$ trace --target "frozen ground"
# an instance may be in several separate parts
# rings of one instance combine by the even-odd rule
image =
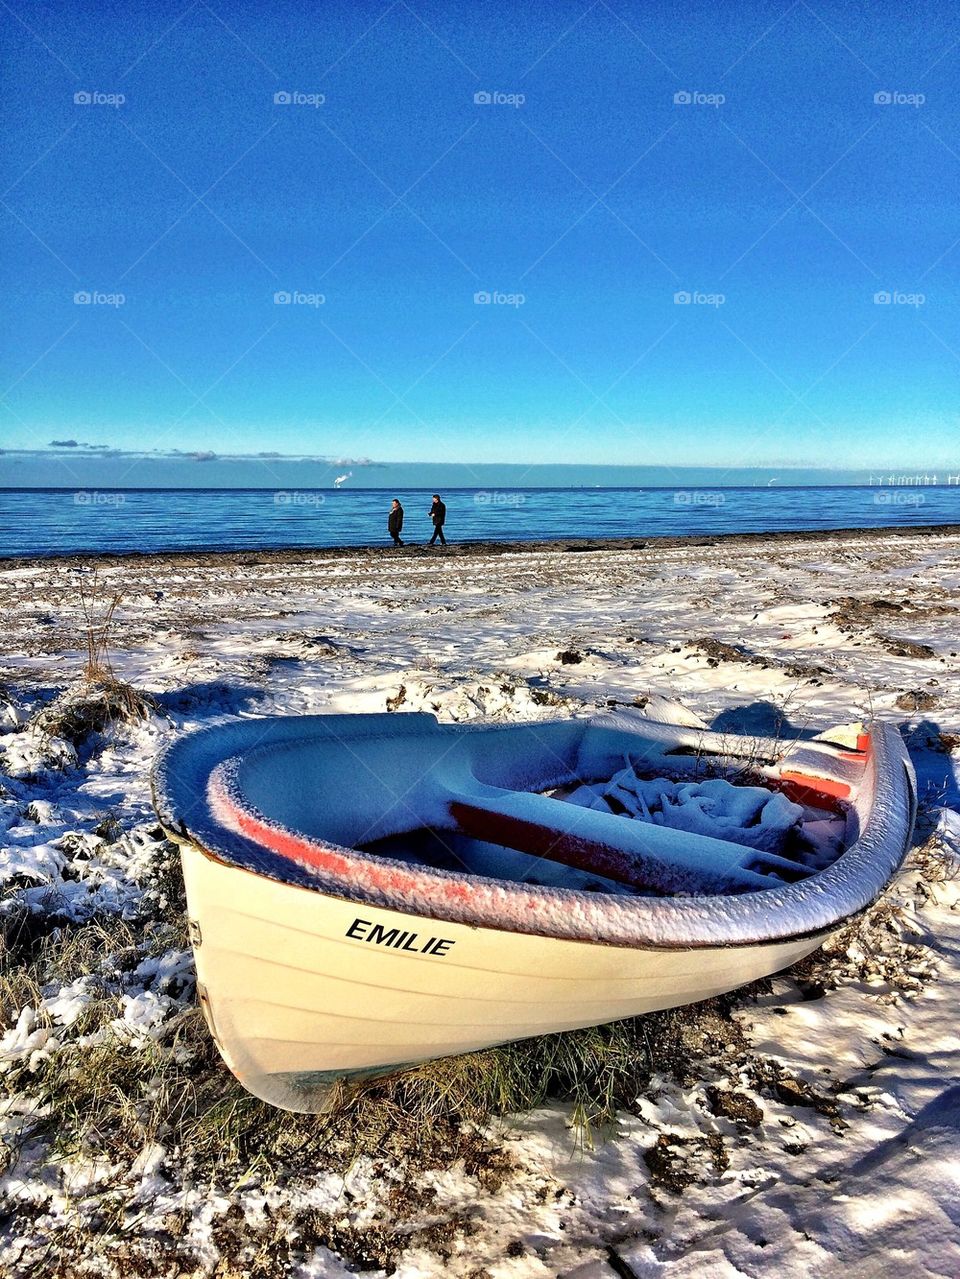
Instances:
[[[92,587],[92,564],[56,560],[0,566],[4,658],[0,674],[0,868],[4,918],[24,919],[0,985],[0,1128],[10,1152],[0,1187],[0,1275],[345,1275],[357,1268],[405,1279],[442,1274],[483,1279],[727,1276],[955,1276],[960,1274],[960,1040],[956,1033],[960,963],[960,894],[951,874],[960,852],[958,624],[960,534],[920,532],[750,539],[580,552],[529,547],[511,552],[203,556],[103,561],[97,594],[123,593],[111,628],[114,671],[157,702],[149,720],[99,733],[49,732],[85,660],[81,581]],[[900,723],[918,768],[925,839],[938,826],[935,852],[917,854],[856,936],[744,997],[733,1015],[716,1015],[690,1048],[695,1072],[658,1076],[593,1150],[578,1147],[563,1107],[511,1118],[489,1134],[491,1161],[482,1168],[390,1162],[372,1151],[340,1169],[306,1166],[292,1154],[285,1169],[223,1184],[187,1172],[190,1154],[156,1141],[126,1155],[66,1152],[48,1123],[50,1079],[119,1044],[148,1089],[154,1054],[195,1001],[189,949],[177,923],[175,866],[155,827],[146,776],[150,758],[172,735],[229,715],[430,709],[443,718],[531,718],[639,702],[654,693],[678,699],[715,728],[798,735],[872,714]],[[43,985],[31,987],[14,966],[51,941],[63,951]]]

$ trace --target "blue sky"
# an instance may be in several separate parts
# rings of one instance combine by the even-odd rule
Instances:
[[[271,483],[269,454],[314,458],[317,476],[360,472],[363,459],[393,462],[710,466],[739,475],[743,468],[959,469],[956,194],[960,157],[956,85],[960,12],[944,4],[641,4],[595,2],[486,6],[381,0],[379,4],[30,4],[14,0],[0,11],[5,58],[4,293],[0,483],[71,483],[81,471],[126,484],[181,483],[193,466],[207,483]],[[86,445],[117,452],[96,460]]]

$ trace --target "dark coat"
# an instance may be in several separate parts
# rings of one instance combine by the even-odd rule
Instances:
[[[403,521],[403,507],[398,505],[396,508],[391,508],[388,517],[388,532],[391,534],[398,534],[402,531]]]
[[[435,527],[442,527],[445,522],[446,508],[445,504],[441,501],[436,501],[432,503],[430,510],[430,517]]]

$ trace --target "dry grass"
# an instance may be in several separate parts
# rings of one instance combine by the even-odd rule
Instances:
[[[113,725],[147,719],[156,707],[155,699],[136,690],[130,685],[111,676],[101,678],[95,683],[86,680],[81,684],[67,690],[37,716],[34,722],[37,728],[50,736],[62,738],[78,746],[94,733],[102,733]]]
[[[919,871],[922,883],[931,884],[943,883],[955,880],[960,874],[960,858],[957,851],[935,829],[924,844],[914,852],[912,860],[914,868]]]
[[[916,909],[935,896],[937,885],[951,881],[960,874],[960,859],[935,831],[921,845],[913,850],[892,885],[867,909],[851,920],[819,949],[789,970],[801,985],[829,990],[847,981],[860,981],[876,988],[878,993],[916,994],[935,973],[923,926],[916,918]],[[929,813],[918,820],[918,828],[929,827]]]
[[[115,678],[113,672],[109,654],[109,642],[115,613],[122,600],[122,593],[107,589],[99,576],[99,570],[95,569],[89,583],[80,580],[80,604],[85,623],[85,642],[87,657],[83,672],[84,679],[91,683],[109,682]]]
[[[80,681],[68,689],[35,717],[34,723],[42,732],[80,745],[91,733],[101,733],[115,724],[147,719],[156,708],[156,702],[151,696],[140,692],[115,675],[110,656],[110,642],[116,611],[122,600],[122,594],[106,587],[95,570],[89,582],[80,583],[80,605],[84,621],[82,647],[86,655]]]

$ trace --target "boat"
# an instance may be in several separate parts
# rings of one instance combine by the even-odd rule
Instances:
[[[516,723],[440,723],[430,714],[402,713],[243,718],[186,734],[166,748],[153,768],[154,803],[165,832],[180,845],[200,1003],[225,1063],[252,1094],[278,1107],[307,1114],[323,1109],[336,1080],[386,1074],[429,1060],[542,1034],[581,1028],[705,999],[781,970],[807,955],[877,898],[907,853],[916,811],[915,778],[898,730],[879,721],[794,741],[728,734],[624,709],[597,716]]]

